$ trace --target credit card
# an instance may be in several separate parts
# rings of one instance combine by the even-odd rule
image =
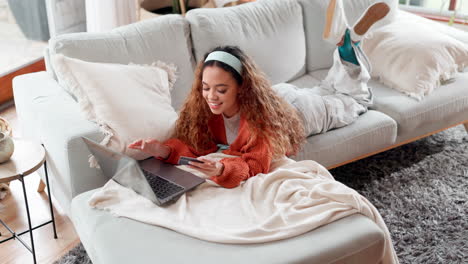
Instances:
[[[203,163],[203,161],[197,160],[199,159],[188,157],[182,156],[179,158],[178,165],[189,165],[190,160],[191,161],[201,163]]]

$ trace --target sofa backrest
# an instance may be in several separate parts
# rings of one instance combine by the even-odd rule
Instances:
[[[323,40],[322,36],[325,23],[325,16],[329,1],[330,0],[298,0],[302,8],[304,20],[304,27],[306,39],[306,46],[307,54],[306,65],[308,72],[331,67],[332,63],[332,55],[336,46]],[[366,9],[369,6],[377,2],[386,2],[391,8],[391,13],[387,15],[385,19],[382,20],[380,24],[388,23],[393,19],[394,15],[398,9],[398,0],[350,0],[346,1],[343,1],[345,13],[350,26],[352,27]]]
[[[375,3],[380,2],[384,2],[389,5],[390,9],[390,13],[386,15],[384,19],[380,20],[377,24],[382,25],[387,24],[394,20],[395,16],[398,11],[399,0],[355,0],[351,1],[343,1],[344,5],[344,9],[346,10],[346,16],[347,20],[352,27],[365,11],[368,7]]]
[[[313,71],[331,67],[333,59],[332,55],[335,48],[335,46],[323,40],[322,36],[325,23],[325,17],[326,11],[329,1],[325,0],[298,0],[302,8],[304,20],[304,28],[306,40],[307,57],[306,62],[307,71]]]
[[[198,62],[203,58],[204,54],[217,46],[224,45],[236,45],[253,58],[256,63],[266,74],[272,83],[286,82],[305,73],[305,60],[306,52],[302,13],[300,5],[294,0],[265,0],[233,7],[213,9],[195,9],[188,12],[186,17],[190,25],[195,57]]]
[[[180,108],[190,88],[193,79],[194,63],[191,46],[189,25],[188,21],[179,15],[168,15],[121,27],[105,33],[79,33],[67,34],[52,38],[49,42],[49,56],[59,53],[66,56],[92,62],[150,64],[158,60],[168,63],[174,63],[177,67],[177,74],[178,78],[174,86],[172,94],[172,104],[177,111]],[[54,74],[53,66],[51,64],[47,63],[48,71]]]

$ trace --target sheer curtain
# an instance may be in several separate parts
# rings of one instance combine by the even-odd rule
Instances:
[[[86,9],[87,31],[90,32],[100,32],[107,31],[120,26],[136,22],[138,21],[137,13],[141,0],[86,0]]]

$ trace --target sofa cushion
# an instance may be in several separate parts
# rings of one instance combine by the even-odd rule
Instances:
[[[105,136],[101,143],[113,150],[124,154],[137,160],[142,160],[153,156],[143,151],[129,148],[128,145],[136,140],[152,138],[163,142],[172,136],[178,116],[171,104],[170,92],[175,82],[175,66],[158,61],[152,65],[145,65],[89,62],[56,54],[52,59],[59,82],[63,88],[67,87],[76,97],[82,113],[86,119],[97,123]]]
[[[194,62],[191,51],[191,46],[189,38],[190,31],[188,22],[181,15],[166,15],[154,19],[148,20],[118,28],[106,33],[82,33],[66,34],[51,39],[49,43],[49,49],[50,55],[60,53],[66,56],[92,62],[102,62],[128,64],[128,63],[145,64],[150,64],[158,60],[175,64],[177,68],[177,73],[178,77],[171,95],[172,99],[172,104],[176,110],[180,108],[187,94],[190,89],[193,78]],[[48,71],[54,71],[52,64],[52,69],[48,68]]]
[[[330,168],[340,164],[374,152],[379,151],[394,144],[397,132],[397,126],[395,121],[386,115],[377,111],[370,110],[363,114],[353,123],[344,127],[331,130],[323,134],[319,134],[308,137],[307,141],[296,156],[292,157],[296,160],[314,160],[326,167]]]
[[[267,75],[272,83],[285,82],[305,73],[305,39],[303,27],[302,11],[299,4],[294,0],[269,0],[250,3],[233,7],[218,9],[195,9],[188,12],[186,17],[190,23],[196,60],[200,61],[205,53],[217,46],[224,45],[236,45],[253,58],[256,63]]]
[[[335,46],[323,40],[322,36],[325,23],[325,17],[326,11],[329,1],[319,0],[298,0],[302,8],[304,20],[304,25],[306,40],[307,59],[306,60],[306,68],[308,72],[331,67],[332,63],[333,53]],[[352,1],[343,1],[346,14],[346,16],[351,26],[356,22],[367,7],[376,2],[376,0],[354,0]],[[391,7],[391,11],[384,20],[381,20],[380,24],[385,24],[392,20],[394,16],[394,12],[398,9],[398,0],[378,0],[381,2],[386,2]]]
[[[388,87],[373,79],[369,83],[369,87],[373,90],[374,96],[374,105],[370,108],[386,114],[396,121],[398,125],[398,133],[395,143],[400,143],[438,130],[443,129],[462,122],[468,120],[468,72],[464,72],[458,74],[454,79],[436,89],[429,95],[419,102],[415,99]],[[327,70],[321,70],[310,73],[312,76],[318,79],[322,78],[327,74]]]
[[[320,82],[321,81],[309,74],[306,74],[288,82],[289,83],[294,85],[300,88],[312,88],[315,86],[319,85]]]
[[[331,67],[333,60],[333,52],[336,47],[333,45],[323,40],[322,36],[325,23],[325,17],[328,1],[320,0],[298,0],[302,8],[304,20],[304,26],[306,41],[307,58],[306,59],[306,67],[307,71],[312,71]]]
[[[93,263],[109,264],[132,263],[200,263],[208,264],[221,262],[226,263],[253,263],[278,263],[376,263],[382,256],[384,241],[383,232],[369,219],[359,214],[352,215],[299,236],[288,239],[267,243],[242,245],[236,244],[225,244],[209,242],[187,236],[168,229],[142,223],[126,218],[120,218],[113,216],[108,212],[89,208],[88,201],[96,189],[75,197],[72,202],[72,220],[81,240]]]
[[[334,166],[346,161],[380,150],[393,144],[395,141],[397,130],[396,122],[389,117],[381,113],[374,111],[369,111],[362,115],[353,123],[347,126],[340,128],[331,130],[323,134],[319,134],[308,137],[307,141],[298,154],[292,157],[297,160],[314,160],[326,167]],[[319,81],[324,79],[329,70],[319,70],[302,76],[288,83],[290,83],[302,88],[313,87],[321,82]]]
[[[397,20],[373,32],[370,37],[363,41],[362,50],[367,54],[372,65],[372,77],[378,78],[381,82],[394,89],[404,93],[419,100],[439,87],[441,83],[451,78],[468,66],[468,45],[432,27],[433,21],[402,11],[398,13]],[[426,24],[425,20],[431,22]]]
[[[390,9],[389,13],[381,20],[377,21],[375,27],[379,27],[388,23],[395,20],[396,16],[399,11],[399,0],[355,0],[351,1],[343,1],[346,14],[346,18],[350,26],[352,26],[356,24],[358,20],[369,6],[375,3],[380,2],[384,2],[389,5]]]
[[[416,138],[422,135],[446,128],[468,120],[468,72],[461,73],[449,83],[443,84],[420,102],[380,83],[372,79],[369,85],[373,87],[375,96],[373,109],[377,110],[386,114],[394,119],[398,124],[398,132],[397,143]]]

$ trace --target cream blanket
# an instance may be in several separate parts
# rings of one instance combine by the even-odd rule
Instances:
[[[267,242],[294,237],[339,219],[359,212],[371,219],[385,232],[385,252],[381,263],[398,263],[388,230],[382,218],[375,207],[365,198],[355,191],[336,181],[326,169],[315,161],[296,161],[286,158],[272,162],[271,172],[267,174],[259,174],[242,183],[238,188],[226,189],[209,180],[192,191],[185,194],[176,202],[166,207],[160,207],[143,197],[111,180],[91,197],[89,203],[92,207],[106,210],[117,216],[125,217],[146,223],[165,227],[190,236],[213,242],[242,244]],[[213,159],[219,159],[228,156],[221,153],[214,153],[206,156]],[[185,166],[178,166],[182,169],[191,170]],[[200,176],[201,172],[191,171]]]

